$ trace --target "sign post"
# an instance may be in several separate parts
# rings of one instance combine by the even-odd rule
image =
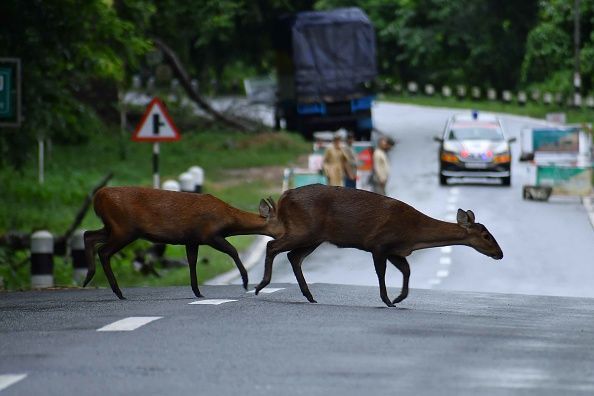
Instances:
[[[181,137],[177,128],[173,122],[163,103],[157,98],[153,98],[149,104],[143,116],[132,137],[132,140],[138,142],[153,142],[153,188],[160,188],[159,165],[159,161],[160,149],[159,142],[178,141]]]

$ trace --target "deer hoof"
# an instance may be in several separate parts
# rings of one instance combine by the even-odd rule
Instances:
[[[402,295],[400,296],[399,296],[393,300],[394,305],[395,304],[399,303],[405,299],[406,297],[406,295]]]

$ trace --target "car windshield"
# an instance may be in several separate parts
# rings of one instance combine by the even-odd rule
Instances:
[[[464,127],[462,128],[457,128],[451,129],[448,135],[448,140],[483,140],[500,141],[504,139],[501,129],[497,128],[471,127]]]

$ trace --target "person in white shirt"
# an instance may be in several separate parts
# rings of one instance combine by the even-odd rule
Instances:
[[[372,180],[374,193],[375,192],[382,195],[386,195],[386,191],[385,189],[390,173],[390,165],[387,153],[391,149],[392,145],[388,138],[383,137],[378,141],[378,145],[374,151],[373,156],[373,173]]]

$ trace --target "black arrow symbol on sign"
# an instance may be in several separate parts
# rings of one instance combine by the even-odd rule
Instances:
[[[159,114],[153,114],[153,135],[158,135],[160,127],[164,125],[164,123],[160,122],[160,118]]]

